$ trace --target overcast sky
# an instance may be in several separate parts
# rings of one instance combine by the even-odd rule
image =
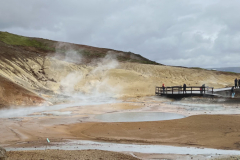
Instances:
[[[0,30],[31,37],[38,37],[99,47],[134,52],[157,62],[168,65],[194,67],[230,67],[239,66],[240,60],[240,0],[9,0],[5,1],[0,1]]]

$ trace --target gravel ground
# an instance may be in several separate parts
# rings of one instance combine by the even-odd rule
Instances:
[[[225,157],[212,159],[215,160],[240,160],[240,156],[227,156]]]
[[[80,151],[74,150],[76,151],[64,150],[47,150],[43,151],[11,151],[7,152],[7,160],[139,160],[138,158],[132,157],[132,156],[121,153],[107,151],[97,150],[84,150]]]

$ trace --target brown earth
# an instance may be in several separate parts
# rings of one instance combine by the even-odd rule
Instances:
[[[38,105],[44,102],[45,100],[32,92],[31,92],[20,86],[19,85],[12,82],[5,78],[0,76],[0,108],[2,108],[8,106],[29,106]]]
[[[33,160],[31,159],[46,160],[44,159],[51,160],[98,160],[139,160],[138,158],[132,157],[132,156],[121,153],[107,151],[95,150],[87,150],[77,151],[57,150],[46,150],[44,151],[10,151],[6,154],[8,158],[5,160]]]
[[[24,160],[37,159],[42,160],[40,159],[56,160],[54,159],[63,160],[67,160],[65,159],[72,160],[124,160],[139,160],[139,159],[126,154],[115,152],[106,151],[98,150],[89,150],[75,151],[53,150],[49,150],[41,151],[37,150],[35,151],[8,151],[6,155],[9,157],[5,159],[7,160],[17,160],[19,159]],[[149,154],[135,153],[133,154],[141,159],[178,159],[182,160],[187,159],[206,160],[206,156],[200,155],[188,155],[166,154]],[[211,158],[207,158],[207,159],[216,160],[239,160],[239,156],[229,156],[224,155],[218,156],[216,155]]]
[[[150,122],[140,122],[118,123],[85,123],[73,124],[65,128],[73,137],[80,138],[85,138],[93,140],[111,141],[123,143],[137,143],[160,144],[182,146],[193,146],[222,149],[233,149],[240,150],[240,115],[198,115],[192,116],[182,119],[164,121]]]

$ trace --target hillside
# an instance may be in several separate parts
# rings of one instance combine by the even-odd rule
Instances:
[[[19,49],[31,52],[35,52],[44,55],[53,56],[56,54],[60,57],[62,58],[66,57],[68,53],[72,51],[73,52],[77,55],[81,56],[81,63],[90,63],[93,59],[102,58],[106,56],[108,54],[114,54],[119,62],[133,62],[147,64],[159,64],[155,62],[141,56],[142,55],[135,54],[131,52],[127,52],[119,51],[111,49],[101,48],[84,45],[74,44],[63,42],[59,42],[45,39],[37,38],[26,37],[13,34],[6,32],[0,32],[0,41],[8,45],[10,45],[16,49]]]
[[[240,67],[226,67],[224,68],[207,68],[210,70],[214,70],[228,72],[240,73]]]
[[[98,48],[89,46],[66,43],[36,38],[30,38],[16,35],[5,32],[0,32],[0,75],[18,87],[23,88],[17,92],[23,96],[26,90],[41,99],[45,99],[46,101],[55,102],[57,96],[63,94],[68,96],[77,93],[92,95],[93,94],[106,94],[115,97],[124,97],[147,96],[154,95],[155,86],[159,86],[163,83],[167,86],[187,84],[196,86],[204,84],[217,88],[221,87],[232,86],[234,78],[240,77],[240,74],[206,70],[197,68],[174,67],[161,65],[147,59],[139,55],[128,52],[117,51],[110,49]],[[0,84],[1,88],[0,92],[5,92],[3,84]],[[3,103],[7,106],[12,105],[11,103]],[[27,102],[28,105],[35,105]],[[10,100],[15,104],[15,100]],[[13,90],[9,89],[10,93]]]

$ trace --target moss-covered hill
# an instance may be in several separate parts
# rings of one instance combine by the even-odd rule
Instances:
[[[110,53],[115,55],[119,62],[133,62],[147,64],[154,64],[158,65],[160,63],[157,63],[141,56],[142,55],[131,53],[133,52],[126,52],[114,50],[110,49],[93,47],[85,45],[74,44],[49,40],[45,39],[37,38],[26,37],[13,34],[6,32],[1,32],[0,30],[0,41],[15,48],[16,49],[20,48],[19,49],[32,52],[37,52],[38,54],[42,54],[51,56],[51,54],[55,54],[53,55],[59,54],[60,56],[65,54],[69,49],[73,50],[78,54],[80,54],[83,60],[82,62],[84,63],[88,63],[92,61],[93,59],[102,58],[106,56],[106,54]],[[0,45],[2,44],[1,42]]]

